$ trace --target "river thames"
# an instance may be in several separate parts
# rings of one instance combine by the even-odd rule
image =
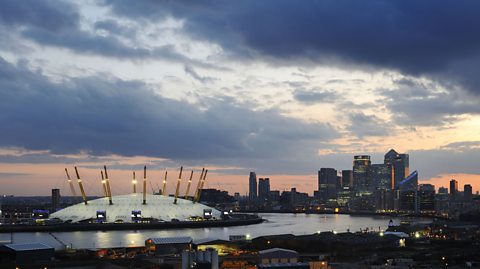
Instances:
[[[5,242],[21,243],[34,242],[42,242],[50,245],[58,249],[62,249],[67,245],[71,247],[80,249],[91,248],[99,248],[122,247],[144,246],[145,240],[152,237],[160,237],[191,236],[194,240],[207,238],[216,239],[228,239],[230,235],[246,235],[251,238],[253,238],[264,235],[285,234],[289,233],[297,235],[309,234],[328,231],[341,232],[349,231],[354,232],[364,229],[385,230],[390,220],[397,224],[403,219],[384,216],[364,216],[333,214],[294,214],[264,213],[258,215],[263,217],[266,221],[260,224],[244,226],[188,229],[120,231],[98,231],[43,233],[39,232],[35,233],[12,233],[0,234],[0,241]],[[429,221],[427,220],[416,219],[415,221]]]

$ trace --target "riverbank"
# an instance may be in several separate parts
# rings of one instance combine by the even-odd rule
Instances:
[[[0,225],[0,233],[12,233],[35,232],[59,232],[82,231],[108,231],[131,230],[148,230],[163,229],[161,230],[188,228],[199,228],[222,227],[227,227],[249,225],[261,223],[265,220],[260,217],[256,216],[251,216],[251,217],[243,219],[214,220],[200,221],[186,221],[168,222],[146,223],[76,223],[47,225]]]

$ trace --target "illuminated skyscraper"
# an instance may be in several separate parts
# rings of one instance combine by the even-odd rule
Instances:
[[[384,163],[391,169],[392,177],[393,184],[392,184],[394,189],[398,189],[401,182],[410,174],[409,165],[409,154],[400,154],[393,149],[392,149],[384,155]]]
[[[359,196],[365,195],[369,195],[373,193],[374,187],[370,174],[370,170],[371,166],[370,156],[366,155],[358,155],[354,156],[353,167],[353,178],[355,191]]]
[[[453,178],[450,182],[450,195],[452,198],[456,198],[458,190],[458,181],[457,181],[454,179]]]
[[[318,172],[318,183],[319,197],[322,202],[326,202],[330,199],[336,199],[337,191],[337,172],[335,169],[331,168],[321,168]]]
[[[371,167],[371,173],[372,181],[374,185],[375,189],[386,190],[392,190],[392,172],[390,168],[387,164],[372,164]]]
[[[250,172],[249,179],[249,198],[252,199],[252,200],[257,198],[257,182],[256,173],[254,172]]]

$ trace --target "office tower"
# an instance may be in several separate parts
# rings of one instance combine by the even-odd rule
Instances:
[[[258,197],[262,199],[267,199],[269,198],[270,190],[270,183],[269,178],[259,178],[258,185]]]
[[[398,189],[399,189],[402,191],[417,191],[418,187],[418,173],[417,171],[413,171],[408,177],[401,181],[398,185]]]
[[[448,195],[448,188],[443,187],[439,187],[438,192],[438,194],[444,195]]]
[[[256,173],[254,172],[250,172],[249,179],[249,199],[253,200],[257,198],[257,184]]]
[[[374,185],[375,190],[376,189],[387,190],[391,190],[392,188],[392,173],[390,167],[386,164],[372,164],[371,167],[371,179]]]
[[[450,195],[452,198],[456,198],[458,190],[458,182],[454,179],[453,178],[450,182]]]
[[[384,155],[384,163],[391,169],[393,184],[392,184],[394,189],[398,189],[400,183],[410,174],[409,165],[409,154],[400,154],[392,149]]]
[[[318,172],[318,191],[319,197],[322,202],[326,202],[330,199],[336,199],[337,183],[337,172],[335,169],[331,168],[321,168]]]
[[[52,189],[51,192],[52,192],[51,197],[51,202],[52,212],[53,212],[57,211],[60,207],[60,189]]]
[[[366,155],[358,155],[354,157],[353,166],[353,170],[354,188],[357,195],[361,196],[365,195],[369,195],[373,193],[374,187],[371,181],[370,172],[371,161],[370,160],[370,156]]]
[[[351,170],[342,170],[342,187],[346,187],[353,188],[353,171]]]
[[[435,189],[434,185],[430,184],[420,184],[417,196],[418,196],[418,202],[419,210],[423,212],[428,211],[434,211],[435,209]]]
[[[467,200],[471,200],[472,198],[472,186],[469,184],[465,184],[464,187],[464,199]]]

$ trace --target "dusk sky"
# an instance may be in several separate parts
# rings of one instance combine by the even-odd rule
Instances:
[[[272,188],[283,190],[293,187],[311,194],[317,189],[317,171],[322,167],[332,167],[339,170],[352,168],[353,155],[371,154],[373,163],[383,163],[383,155],[391,148],[410,155],[410,171],[418,170],[420,182],[448,187],[450,178],[458,179],[461,191],[464,183],[470,183],[476,192],[480,187],[480,1],[372,0],[367,1],[349,0],[290,1],[284,0],[202,1],[130,1],[124,0],[76,1],[1,0],[0,9],[0,194],[29,195],[49,195],[51,188],[61,188],[62,195],[70,195],[63,169],[78,166],[87,186],[87,195],[101,195],[100,170],[105,163],[110,169],[114,195],[130,192],[132,170],[137,170],[137,176],[146,164],[153,188],[160,184],[165,170],[169,171],[169,193],[173,190],[179,167],[197,171],[204,167],[210,169],[206,186],[245,194],[248,189],[248,173],[255,170],[258,177],[270,177]]]

